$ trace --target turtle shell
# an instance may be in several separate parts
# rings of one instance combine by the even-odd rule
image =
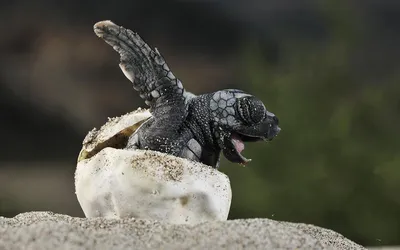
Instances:
[[[140,126],[142,124],[150,118],[151,114],[148,109],[139,108],[134,111],[118,117],[111,118],[98,130],[95,128],[88,133],[83,141],[83,145],[78,157],[78,162],[92,157],[105,148],[109,147],[117,149],[121,149],[125,147],[127,143],[129,138]]]

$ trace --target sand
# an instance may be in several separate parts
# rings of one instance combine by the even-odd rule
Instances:
[[[364,249],[363,247],[347,239],[343,236],[333,231],[310,225],[275,221],[268,219],[254,219],[232,220],[221,222],[208,222],[192,226],[188,225],[175,225],[146,220],[130,219],[112,219],[94,218],[90,219],[73,217],[49,212],[29,212],[20,214],[13,218],[0,217],[0,249],[145,249]]]

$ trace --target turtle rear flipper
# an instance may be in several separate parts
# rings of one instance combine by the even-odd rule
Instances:
[[[164,59],[157,49],[153,50],[148,46],[138,34],[121,26],[116,25],[110,21],[102,21],[94,24],[94,30],[97,35],[110,45],[120,54],[120,67],[125,75],[133,84],[134,89],[139,91],[140,96],[150,108],[151,113],[156,119],[162,116],[173,113],[182,115],[186,113],[186,107],[185,102],[193,96],[185,91],[182,84],[173,74],[166,63]]]

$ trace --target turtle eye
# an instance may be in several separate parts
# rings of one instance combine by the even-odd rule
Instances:
[[[265,119],[265,107],[263,103],[258,99],[253,96],[247,96],[239,99],[238,100],[238,104],[237,106],[239,115],[243,122],[249,125],[252,125],[257,124],[261,122]]]

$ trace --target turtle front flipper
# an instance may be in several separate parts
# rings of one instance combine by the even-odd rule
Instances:
[[[169,113],[178,113],[181,115],[186,113],[185,102],[193,96],[185,91],[182,84],[174,75],[169,68],[164,59],[157,49],[153,50],[143,40],[138,34],[121,26],[116,25],[110,21],[102,21],[94,24],[94,30],[97,35],[110,45],[120,54],[120,67],[125,75],[133,84],[134,89],[139,91],[141,97],[150,108],[151,113],[156,119]]]

